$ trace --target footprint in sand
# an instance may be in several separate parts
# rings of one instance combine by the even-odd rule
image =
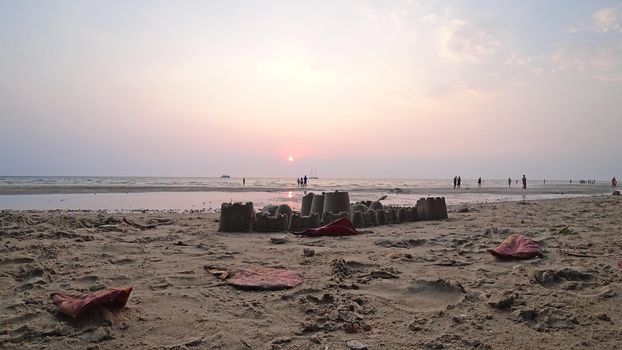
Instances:
[[[578,283],[589,285],[594,285],[598,279],[592,274],[575,270],[570,268],[564,268],[559,270],[538,270],[534,273],[534,277],[537,283],[547,288],[560,286],[564,289],[569,289],[568,286],[575,285]]]
[[[365,294],[381,298],[389,301],[400,300],[399,306],[389,302],[387,305],[408,312],[426,312],[442,310],[451,305],[459,304],[464,298],[466,292],[463,286],[458,283],[449,281],[444,279],[436,280],[417,280],[409,282],[400,282],[397,280],[377,280],[373,281],[367,286],[360,289],[357,293]]]
[[[136,263],[136,260],[128,258],[123,258],[119,259],[111,261],[111,263],[115,264],[116,265],[127,265]]]
[[[0,265],[23,264],[34,263],[35,259],[31,257],[15,257],[13,258],[7,258],[0,260]]]
[[[592,273],[575,270],[571,268],[564,268],[559,270],[539,270],[534,273],[535,281],[546,288],[558,288],[566,291],[570,294],[581,297],[596,298],[611,298],[617,294],[613,285],[609,285],[601,282],[599,278]]]

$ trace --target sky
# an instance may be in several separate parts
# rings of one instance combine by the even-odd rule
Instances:
[[[586,1],[564,0],[536,1],[234,1],[56,1],[0,0],[0,175],[207,176],[294,177],[315,172],[319,177],[463,178],[515,178],[525,173],[529,178],[562,179],[608,179],[622,176],[622,1]]]

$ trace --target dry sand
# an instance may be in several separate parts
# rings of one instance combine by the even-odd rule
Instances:
[[[616,263],[622,256],[622,200],[618,195],[552,200],[471,205],[468,212],[458,212],[459,207],[450,208],[449,220],[391,225],[371,228],[367,233],[347,238],[307,238],[288,235],[288,243],[276,245],[269,240],[278,234],[243,233],[217,234],[216,214],[190,213],[21,212],[5,211],[0,213],[0,348],[36,349],[347,349],[346,341],[355,339],[372,349],[622,349],[622,274]],[[203,270],[206,264],[230,268],[253,266],[278,267],[299,270],[305,278],[302,285],[294,289],[275,292],[252,292],[235,290]],[[135,287],[126,308],[116,312],[99,312],[77,322],[58,315],[49,297],[52,292],[86,292],[106,287]],[[524,261],[497,261],[487,252],[510,233],[523,233],[541,242],[546,251],[544,259],[536,258]],[[155,218],[173,219],[175,223],[143,231],[121,222],[123,216],[143,223]],[[316,250],[313,257],[304,257],[303,248]]]

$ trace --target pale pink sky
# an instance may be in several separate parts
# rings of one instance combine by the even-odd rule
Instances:
[[[0,175],[151,175],[174,176],[301,176],[313,166],[321,177],[490,177],[502,178],[529,173],[531,178],[608,178],[622,175],[619,153],[622,145],[622,4],[618,1],[556,1],[500,2],[356,1],[297,2],[281,1],[163,2],[0,1],[0,138]]]

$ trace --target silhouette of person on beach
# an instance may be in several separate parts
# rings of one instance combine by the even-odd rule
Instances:
[[[458,176],[457,183],[457,188],[460,189],[461,183],[461,178],[462,177]]]
[[[523,184],[522,188],[525,189],[527,188],[527,179],[525,175],[523,175],[522,180],[522,186]]]
[[[508,179],[508,187],[511,187],[511,181],[512,181],[510,177]]]
[[[243,180],[242,183],[243,181],[243,186],[245,186],[245,178],[243,178]]]
[[[481,188],[482,180],[480,176],[478,179],[478,188]]]
[[[297,186],[300,187],[301,185],[301,178],[297,178]]]
[[[304,186],[302,187],[306,188],[307,186],[307,177],[308,176],[304,175],[303,182]]]
[[[613,189],[614,188],[615,189],[617,185],[617,181],[615,177],[613,177],[611,181],[611,185]]]
[[[453,180],[453,188],[456,189],[457,185],[457,176],[455,176]]]
[[[546,184],[546,180],[544,178],[543,183],[544,186]]]

